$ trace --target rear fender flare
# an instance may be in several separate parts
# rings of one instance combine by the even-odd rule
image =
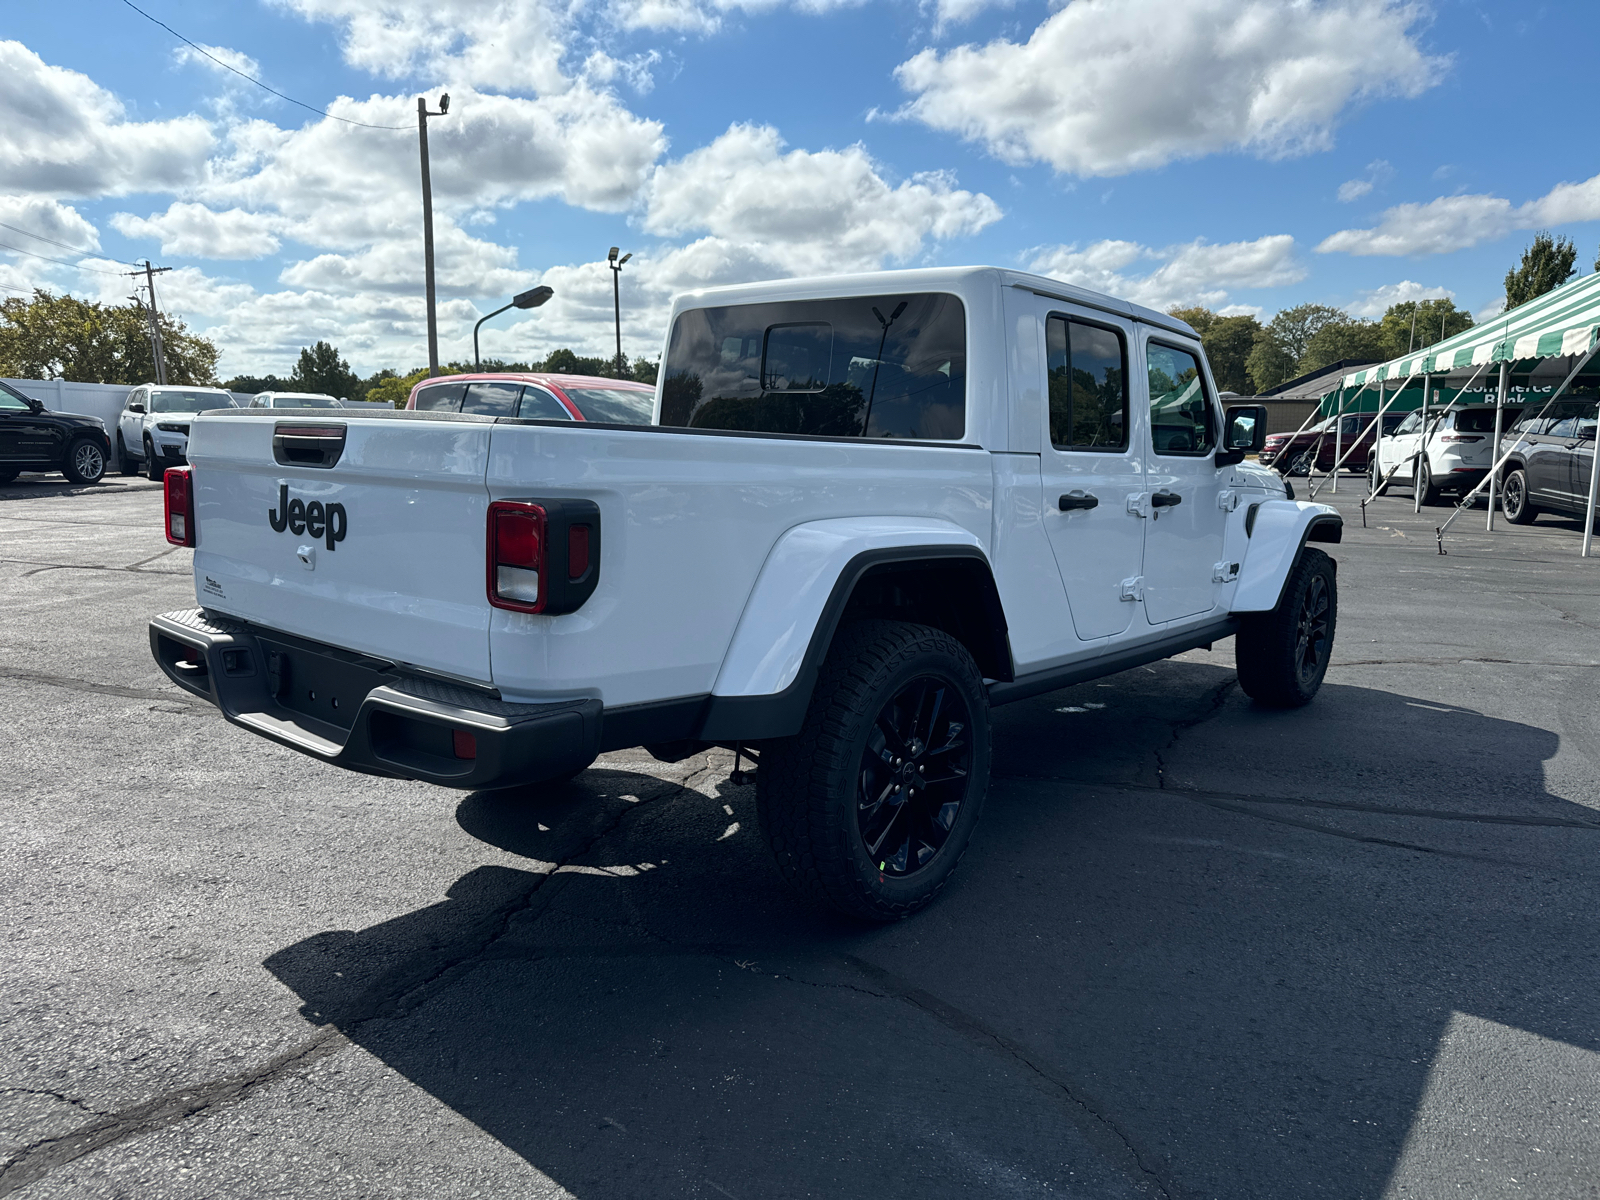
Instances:
[[[1328,505],[1303,501],[1269,500],[1251,505],[1246,520],[1250,534],[1231,609],[1235,613],[1271,611],[1276,608],[1289,575],[1307,541],[1338,543],[1342,538],[1343,519],[1337,510]]]
[[[816,673],[855,585],[867,572],[884,563],[952,559],[975,560],[992,580],[986,553],[977,535],[951,522],[929,518],[882,518],[862,517],[809,522],[790,529],[775,543],[754,585],[719,672],[702,735],[707,740],[755,739],[793,733],[809,701]]]

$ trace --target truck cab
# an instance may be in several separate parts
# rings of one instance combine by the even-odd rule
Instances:
[[[933,899],[967,842],[987,785],[989,708],[1235,636],[1242,686],[1265,704],[1306,704],[1321,684],[1337,616],[1334,564],[1308,541],[1338,541],[1337,511],[1288,500],[1280,477],[1245,460],[1263,442],[1264,410],[1223,408],[1195,331],[1172,317],[1051,280],[995,268],[957,268],[746,285],[681,295],[671,311],[651,424],[626,425],[460,412],[214,413],[195,420],[188,471],[169,474],[169,536],[194,543],[198,609],[155,618],[151,647],[168,675],[255,732],[340,765],[463,787],[493,787],[570,775],[606,749],[642,745],[669,759],[721,744],[755,756],[763,824],[785,876],[806,896],[871,920],[900,917]]]

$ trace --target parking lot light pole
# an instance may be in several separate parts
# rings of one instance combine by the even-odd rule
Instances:
[[[616,358],[618,377],[626,377],[626,366],[622,354],[620,335],[620,272],[622,267],[631,257],[631,252],[618,258],[619,248],[614,246],[609,250],[608,263],[614,275],[614,307],[616,334]]]
[[[441,94],[438,112],[428,111],[425,98],[419,96],[417,101],[423,211],[426,311],[429,371],[430,378],[439,375],[436,314],[436,303],[431,183],[427,122],[428,116],[442,116],[448,114],[449,94]]]
[[[516,295],[511,302],[483,316],[474,324],[474,367],[481,369],[481,361],[479,353],[479,331],[483,323],[495,316],[511,308],[530,309],[541,306],[553,296],[553,289],[542,285],[535,288]]]

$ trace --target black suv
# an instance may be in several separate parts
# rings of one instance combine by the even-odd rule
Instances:
[[[1540,416],[1537,408],[1528,408],[1529,416],[1512,426],[1509,437],[1516,442],[1506,462],[1501,482],[1503,511],[1510,523],[1530,524],[1540,511],[1582,516],[1586,508],[1596,443],[1596,396],[1558,400]]]
[[[8,483],[23,471],[60,471],[75,484],[97,484],[103,479],[110,454],[110,441],[102,420],[91,416],[48,412],[43,404],[0,381],[0,484]]]

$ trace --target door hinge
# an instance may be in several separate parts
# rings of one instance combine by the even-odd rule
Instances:
[[[1234,512],[1239,504],[1239,495],[1234,489],[1223,489],[1218,494],[1218,507],[1226,512]]]
[[[1120,600],[1125,601],[1135,602],[1144,600],[1144,576],[1136,576],[1122,581]]]
[[[1128,494],[1126,503],[1127,511],[1131,514],[1146,519],[1149,515],[1148,496],[1145,492]]]
[[[1240,568],[1240,564],[1236,562],[1219,562],[1214,565],[1213,582],[1229,582],[1237,579]]]

